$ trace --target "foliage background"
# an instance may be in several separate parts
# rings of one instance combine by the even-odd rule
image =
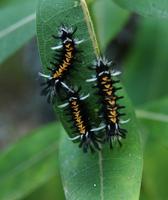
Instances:
[[[37,48],[35,21],[35,12],[37,5],[37,1],[7,0],[1,0],[0,5],[0,89],[1,94],[0,103],[0,147],[2,150],[0,154],[0,199],[25,199],[29,200],[38,199],[65,199],[60,178],[58,163],[58,151],[59,135],[54,133],[64,134],[64,131],[59,124],[55,125],[55,115],[50,107],[40,95],[40,88],[37,73],[42,70]],[[112,0],[88,0],[88,4],[100,46],[109,58],[112,58],[121,66],[123,73],[122,77],[124,85],[133,104],[141,128],[144,157],[144,165],[140,199],[165,200],[168,195],[167,189],[168,177],[167,169],[168,165],[167,151],[168,147],[168,138],[167,134],[168,126],[168,99],[167,94],[168,90],[167,86],[168,62],[167,52],[168,48],[168,28],[167,24],[168,10],[168,2],[165,0],[153,0],[149,1],[143,0],[139,3],[134,0],[118,0],[113,2]]]

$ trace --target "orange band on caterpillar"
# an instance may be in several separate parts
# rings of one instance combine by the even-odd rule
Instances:
[[[76,91],[72,89],[70,89],[67,93],[67,102],[59,107],[62,108],[67,107],[67,112],[68,116],[71,116],[71,121],[73,124],[73,128],[75,128],[76,136],[70,139],[73,140],[80,140],[79,147],[84,149],[82,150],[85,152],[87,152],[89,148],[92,151],[90,152],[94,152],[96,150],[100,150],[100,147],[101,139],[94,133],[100,129],[101,128],[91,128],[91,124],[90,119],[87,108],[87,103],[86,105],[85,100],[89,95],[84,96],[80,96],[79,94],[79,90]]]
[[[126,135],[127,131],[125,129],[121,128],[121,123],[120,117],[126,115],[123,113],[119,112],[120,109],[125,108],[125,106],[121,106],[116,102],[120,99],[124,97],[122,96],[117,96],[116,91],[122,88],[116,88],[115,84],[119,82],[118,80],[113,80],[112,77],[119,74],[119,72],[115,72],[110,70],[110,64],[112,63],[108,62],[105,58],[99,58],[96,62],[94,69],[96,70],[96,74],[97,75],[92,78],[87,80],[87,82],[96,82],[96,85],[98,89],[98,95],[100,96],[101,104],[101,110],[100,114],[102,114],[102,118],[104,122],[106,129],[106,139],[109,143],[110,144],[110,148],[112,148],[113,143],[116,139],[118,141],[121,146],[121,144],[120,139],[126,137]]]
[[[40,73],[40,77],[41,76],[47,79],[47,80],[43,85],[44,87],[41,94],[47,96],[48,100],[49,103],[54,102],[54,101],[56,94],[63,85],[59,83],[64,82],[64,81],[69,75],[70,70],[74,67],[75,57],[76,59],[76,54],[78,51],[76,47],[78,43],[79,44],[84,40],[79,41],[75,39],[74,38],[74,33],[75,33],[77,29],[68,28],[63,25],[59,28],[59,31],[58,36],[52,36],[56,39],[62,40],[60,44],[51,48],[52,50],[56,51],[56,53],[54,57],[54,61],[50,62],[51,66],[48,67],[48,70],[50,70],[50,75],[47,75]],[[59,53],[58,55],[56,54]]]

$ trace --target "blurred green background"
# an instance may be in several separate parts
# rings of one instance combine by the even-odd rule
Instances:
[[[57,118],[54,114],[52,109],[46,102],[45,98],[40,96],[40,88],[37,73],[41,71],[41,67],[36,38],[35,18],[36,0],[0,0],[0,95],[1,93],[0,103],[0,199],[5,200],[22,199],[29,200],[42,199],[57,200],[65,199],[60,178],[58,167],[58,147],[59,135],[54,133],[60,133],[64,131],[59,123],[55,124]],[[168,115],[168,83],[167,79],[168,73],[168,30],[167,15],[155,18],[155,9],[150,11],[149,18],[144,11],[139,13],[141,14],[145,13],[145,17],[133,11],[133,7],[129,10],[121,8],[111,0],[88,0],[88,4],[100,46],[102,50],[108,58],[112,58],[123,71],[122,78],[123,83],[133,103],[142,131],[142,138],[144,154],[144,166],[140,200],[166,200],[168,196],[167,186],[168,182]],[[162,4],[162,1],[155,1],[155,6]],[[166,11],[159,7],[161,14]],[[127,1],[123,1],[125,6]],[[135,11],[139,12],[139,7]]]

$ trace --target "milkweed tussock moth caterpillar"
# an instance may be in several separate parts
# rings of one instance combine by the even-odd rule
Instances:
[[[80,90],[71,89],[71,87],[64,82],[69,78],[70,70],[75,67],[75,61],[78,62],[78,60],[76,57],[76,53],[80,51],[77,49],[77,45],[83,42],[83,40],[79,41],[73,37],[77,29],[69,28],[63,25],[59,29],[58,36],[53,35],[54,39],[58,39],[62,42],[58,45],[50,48],[55,52],[54,60],[50,62],[51,66],[47,68],[50,72],[49,75],[40,73],[38,74],[47,80],[43,85],[42,95],[47,96],[48,102],[53,104],[57,94],[61,88],[64,90],[64,93],[67,97],[67,102],[58,107],[62,108],[66,107],[71,116],[71,120],[76,131],[77,135],[73,138],[70,139],[73,141],[80,141],[79,145],[85,153],[89,149],[93,152],[100,149],[102,138],[98,137],[97,131],[105,129],[105,140],[109,142],[111,149],[116,140],[121,146],[121,139],[126,137],[127,130],[121,127],[121,124],[128,122],[128,120],[122,121],[120,117],[126,114],[119,111],[124,108],[126,106],[121,106],[118,102],[118,100],[123,98],[123,96],[119,96],[115,93],[122,88],[115,86],[120,81],[112,78],[112,77],[121,74],[117,71],[111,71],[110,67],[111,63],[106,60],[107,59],[101,57],[96,60],[94,68],[97,74],[91,78],[86,81],[89,82],[95,82],[98,89],[98,94],[101,101],[101,112],[104,125],[98,128],[91,128],[92,124],[90,121],[90,117],[88,113],[87,106],[84,100],[90,95],[84,96],[80,96]]]
[[[69,88],[68,92],[67,93],[67,102],[59,106],[59,108],[65,108],[66,106],[66,110],[71,117],[71,122],[73,123],[73,127],[75,130],[76,136],[72,138],[69,139],[73,141],[78,141],[80,142],[79,145],[80,148],[83,148],[83,152],[87,152],[89,148],[91,152],[94,152],[96,150],[100,150],[101,148],[100,149],[101,138],[99,138],[95,132],[99,131],[105,128],[104,127],[104,126],[97,128],[92,128],[91,122],[88,111],[86,102],[85,101],[89,96],[89,94],[85,96],[80,96],[80,89],[76,90],[72,89]]]
[[[47,99],[49,103],[53,103],[56,95],[60,88],[64,86],[66,84],[61,84],[69,75],[70,70],[74,67],[74,63],[76,59],[76,54],[78,51],[76,46],[84,41],[82,40],[78,41],[78,40],[74,38],[74,34],[77,30],[77,28],[73,29],[73,27],[69,28],[64,25],[62,25],[59,29],[58,36],[53,35],[54,38],[57,39],[61,40],[61,44],[58,45],[50,48],[54,51],[56,51],[54,58],[54,60],[50,62],[51,66],[46,68],[50,71],[50,74],[48,75],[40,73],[38,74],[48,80],[46,82],[42,84],[44,88],[43,89],[41,93],[43,95],[47,96]],[[59,54],[56,53],[60,52],[59,53]]]
[[[121,147],[121,141],[119,141],[123,138],[126,138],[126,133],[128,132],[124,129],[120,127],[122,123],[126,123],[129,121],[127,120],[124,121],[120,119],[120,117],[125,115],[126,114],[119,111],[124,108],[126,107],[121,105],[117,103],[119,99],[123,99],[123,96],[117,96],[116,92],[122,88],[120,87],[116,87],[115,84],[119,83],[119,80],[113,80],[112,76],[113,77],[118,75],[121,73],[118,71],[111,71],[110,68],[111,62],[109,62],[104,58],[99,57],[101,58],[98,58],[93,67],[94,70],[95,68],[96,73],[97,74],[90,79],[86,80],[88,82],[93,82],[97,83],[95,84],[98,89],[98,94],[100,98],[101,102],[101,108],[102,118],[104,122],[106,131],[106,135],[105,137],[106,141],[108,141],[110,145],[110,148],[112,148],[114,142],[117,140]]]

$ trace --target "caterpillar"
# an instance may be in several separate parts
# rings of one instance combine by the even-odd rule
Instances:
[[[50,71],[50,74],[48,75],[41,73],[39,73],[40,76],[46,78],[47,80],[46,82],[41,85],[44,87],[41,93],[43,95],[47,96],[47,99],[49,103],[53,103],[55,98],[56,93],[59,91],[60,87],[62,87],[66,85],[61,83],[65,80],[65,79],[69,73],[74,64],[76,54],[78,51],[76,47],[79,44],[83,42],[83,40],[78,41],[77,39],[74,39],[74,33],[75,33],[77,29],[76,27],[73,31],[73,27],[69,28],[63,25],[59,28],[58,35],[58,36],[53,35],[53,38],[61,40],[61,44],[57,46],[52,47],[51,49],[57,52],[54,56],[54,61],[50,62],[51,66],[51,67],[46,68]],[[61,53],[58,55],[57,53]]]
[[[90,118],[88,112],[86,103],[83,101],[89,97],[89,94],[85,96],[80,96],[80,92],[81,88],[77,89],[79,90],[74,90],[69,88],[68,90],[67,97],[68,101],[65,103],[57,107],[62,108],[68,107],[67,108],[67,110],[70,116],[73,123],[73,127],[75,128],[77,134],[78,135],[70,139],[73,141],[80,140],[79,147],[84,149],[82,150],[86,153],[88,151],[88,147],[93,153],[95,150],[99,150],[101,149],[100,147],[101,139],[97,136],[95,132],[100,130],[104,128],[103,126],[98,128],[91,128]]]
[[[120,117],[125,115],[125,113],[122,113],[118,111],[126,107],[122,106],[117,103],[118,100],[123,98],[123,96],[117,96],[116,92],[122,88],[120,87],[116,88],[115,84],[121,82],[118,80],[113,80],[112,77],[115,76],[119,75],[121,73],[118,71],[111,71],[110,68],[111,62],[109,62],[104,58],[99,57],[97,60],[94,67],[92,68],[96,70],[96,75],[89,79],[85,81],[90,82],[96,82],[95,86],[98,88],[98,96],[99,94],[102,107],[101,105],[101,110],[103,117],[102,115],[105,124],[106,134],[105,140],[109,142],[111,148],[113,147],[113,143],[117,140],[120,146],[122,145],[120,140],[122,139],[120,138],[126,138],[126,136],[127,130],[126,130],[120,127],[122,123],[126,123],[129,121],[127,120],[124,121],[120,119]]]

